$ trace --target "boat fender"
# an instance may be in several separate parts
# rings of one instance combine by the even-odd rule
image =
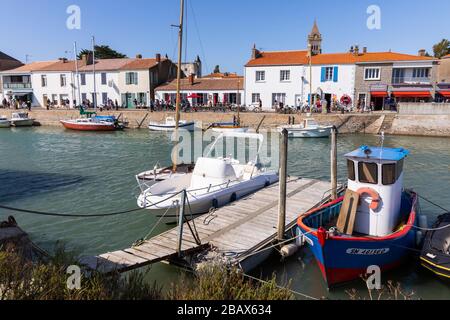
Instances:
[[[231,196],[230,201],[231,203],[236,201],[237,199],[237,194],[235,193],[234,192]]]
[[[266,179],[265,184],[265,188],[269,187],[271,183],[270,182],[268,179]]]
[[[327,232],[325,228],[321,227],[317,230],[317,236],[319,244],[323,247],[324,246],[327,239]]]
[[[213,199],[212,202],[212,208],[216,209],[219,208],[219,204],[217,199]]]
[[[371,188],[361,188],[357,190],[357,193],[361,196],[364,194],[368,194],[372,199],[372,201],[370,205],[370,209],[375,210],[377,210],[380,204],[380,197],[378,193],[379,192],[377,192]]]
[[[422,229],[428,229],[428,220],[427,216],[422,214],[423,215],[419,215],[418,220],[418,226]]]
[[[420,248],[423,242],[424,236],[423,232],[421,231],[417,231],[416,234],[416,245],[419,249]]]
[[[289,244],[284,246],[281,248],[280,253],[283,258],[287,258],[292,256],[297,253],[298,249],[299,251],[299,246],[293,243],[294,244]]]

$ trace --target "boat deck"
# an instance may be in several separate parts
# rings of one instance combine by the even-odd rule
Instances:
[[[271,244],[277,236],[279,184],[275,184],[217,210],[213,213],[202,216],[183,226],[182,256],[186,256],[213,247],[216,251],[231,254],[233,261],[242,264],[247,264],[250,269],[255,262],[249,262],[255,252]],[[179,228],[177,227],[146,241],[139,246],[86,258],[81,261],[88,267],[105,273],[114,272],[125,272],[159,262],[178,258],[177,248]],[[322,204],[325,198],[329,193],[330,183],[318,180],[293,178],[288,179],[287,188],[286,221],[286,231],[294,226],[300,214],[304,213]],[[190,229],[195,227],[200,239],[200,245],[195,239]]]

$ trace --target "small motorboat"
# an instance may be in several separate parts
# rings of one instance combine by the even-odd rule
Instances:
[[[247,127],[243,127],[238,124],[234,123],[230,122],[232,123],[214,123],[210,126],[213,132],[221,133],[226,132],[238,132],[243,133],[248,132],[249,128]]]
[[[0,116],[0,128],[9,128],[11,125],[11,121],[5,116]]]
[[[150,122],[148,128],[152,131],[159,131],[170,132],[175,131],[176,127],[176,122],[174,117],[167,117],[164,123],[154,122]],[[189,122],[184,120],[180,120],[178,124],[178,128],[181,130],[194,131],[195,129],[195,122]]]
[[[450,212],[439,217],[433,227],[432,230],[427,232],[421,255],[421,265],[443,279],[450,280]]]
[[[263,135],[258,134],[238,133],[222,133],[215,141],[206,157],[202,157],[197,160],[193,172],[179,175],[154,184],[139,195],[137,203],[140,208],[146,209],[166,223],[176,222],[178,213],[181,206],[181,193],[186,190],[187,206],[186,218],[190,219],[209,212],[213,208],[219,208],[250,194],[278,182],[278,173],[264,168],[258,160],[259,151],[254,161],[243,164],[237,160],[230,157],[226,158],[220,157],[215,158],[209,157],[218,143],[223,143],[225,138],[259,139],[261,151],[264,139]]]
[[[409,152],[404,149],[374,148],[364,146],[357,150],[346,155],[348,167],[348,185],[345,195],[336,200],[309,212],[298,219],[298,235],[301,239],[300,244],[307,243],[314,255],[324,278],[329,287],[357,279],[367,274],[369,266],[378,266],[383,271],[389,270],[398,266],[417,248],[416,211],[418,204],[418,197],[413,191],[403,191],[403,163]]]
[[[34,119],[29,118],[28,113],[22,112],[18,112],[20,113],[13,113],[10,122],[11,120],[11,125],[17,127],[29,127],[33,126],[34,122]]]
[[[71,130],[84,131],[112,131],[121,130],[125,128],[125,124],[118,121],[118,119],[113,116],[94,116],[89,118],[81,118],[70,120],[61,120],[62,125],[67,129]]]
[[[286,129],[290,138],[325,138],[331,135],[332,126],[322,126],[317,123],[313,118],[308,118],[303,120],[301,124],[281,126],[277,128],[280,132]]]
[[[153,170],[146,171],[136,175],[136,179],[141,190],[144,191],[153,185],[159,182],[178,177],[183,176],[192,172],[196,164],[180,164],[176,166],[176,173],[173,169],[173,166],[161,168],[157,165],[155,166]]]

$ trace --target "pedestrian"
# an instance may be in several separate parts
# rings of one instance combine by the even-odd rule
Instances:
[[[258,99],[258,104],[259,110],[263,111],[262,110],[263,104],[262,105],[262,100],[260,99]]]
[[[27,104],[26,102],[28,110],[31,111],[31,101],[29,100],[27,100]]]

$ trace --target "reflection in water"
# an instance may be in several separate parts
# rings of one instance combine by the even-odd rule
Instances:
[[[21,130],[0,131],[0,203],[7,201],[8,205],[22,208],[63,213],[82,213],[120,211],[136,207],[135,190],[136,184],[134,175],[150,168],[158,161],[162,165],[169,165],[172,146],[169,135],[149,132],[145,130],[100,134],[71,132],[55,128],[33,128]],[[13,213],[0,210],[0,220],[11,214],[15,215],[20,225],[31,234],[34,241],[50,250],[56,240],[66,241],[68,248],[75,248],[85,254],[97,254],[126,247],[148,233],[155,221],[154,217],[144,211],[106,219],[96,218],[84,219],[41,217]],[[402,147],[412,150],[405,164],[405,185],[445,207],[450,208],[450,195],[448,188],[450,181],[450,140],[441,138],[399,137],[386,137],[385,145],[391,147]],[[343,288],[328,292],[313,258],[307,250],[302,250],[298,255],[282,263],[275,257],[254,274],[271,275],[275,270],[281,283],[293,278],[292,289],[318,297],[324,296],[338,298],[346,297]],[[289,141],[289,174],[308,178],[329,179],[330,147],[328,139],[298,139]],[[416,291],[419,298],[450,298],[450,289],[418,267],[416,261],[411,261],[406,267],[387,275],[391,279],[398,280]],[[344,154],[362,145],[378,145],[380,138],[370,135],[341,135],[338,140],[339,162],[339,178],[343,182],[346,178]],[[168,282],[179,273],[176,269],[163,265],[153,266],[150,276],[154,281],[164,279]],[[430,215],[430,220],[435,219],[440,212],[422,201],[422,209]],[[159,226],[156,232],[166,231],[167,226]],[[361,284],[358,288],[365,291]]]

